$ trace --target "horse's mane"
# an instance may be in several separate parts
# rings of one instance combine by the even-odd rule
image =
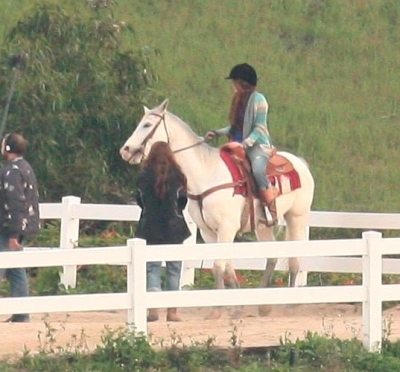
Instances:
[[[192,130],[191,126],[185,122],[180,118],[174,114],[169,111],[167,111],[168,116],[172,117],[178,126],[179,126],[183,129],[189,132],[192,136],[196,137],[197,140],[201,140],[203,137],[200,136]]]

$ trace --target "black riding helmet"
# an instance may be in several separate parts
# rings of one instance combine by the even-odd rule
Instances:
[[[248,83],[253,86],[257,86],[257,75],[255,70],[253,67],[246,63],[242,63],[235,66],[231,69],[229,76],[225,78],[235,80],[240,79]]]

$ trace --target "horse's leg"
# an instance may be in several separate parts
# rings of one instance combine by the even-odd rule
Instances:
[[[287,226],[286,231],[286,240],[306,240],[306,220],[305,216],[301,215],[294,215],[289,212],[285,216]],[[299,258],[289,258],[289,273],[290,275],[289,284],[292,288],[295,286],[297,275],[299,271]]]
[[[225,282],[224,277],[225,277],[231,288],[239,288],[239,286],[234,268],[231,260],[214,260],[213,270],[216,289],[225,289]],[[233,242],[237,232],[237,228],[228,224],[219,227],[218,230],[217,242],[222,243]]]
[[[215,260],[213,266],[213,271],[216,289],[225,289],[225,277],[230,286],[234,288],[238,288],[239,286],[234,268],[231,260]],[[205,242],[215,242],[215,237],[218,243],[225,242],[233,242],[237,232],[238,228],[229,224],[222,225],[224,226],[219,226],[217,236],[215,233],[208,231],[202,231],[202,236]],[[213,307],[210,313],[206,317],[206,319],[216,319],[220,318],[221,314],[220,307]]]
[[[240,288],[240,285],[237,279],[236,272],[234,268],[231,260],[227,260],[225,266],[226,280],[229,287],[229,288],[233,289],[237,289]]]
[[[271,281],[277,262],[277,258],[272,258],[267,260],[266,268],[264,272],[263,276],[261,280],[260,287],[266,287],[271,285]],[[273,241],[275,240],[272,228],[264,225],[266,224],[258,224],[256,231],[256,236],[258,241]]]
[[[237,233],[239,226],[234,226],[230,224],[226,224],[219,227],[218,234],[218,242],[233,242]],[[236,272],[233,265],[232,260],[225,260],[225,279],[230,289],[236,289],[240,288],[239,281],[238,283]],[[244,306],[235,306],[233,311],[231,314],[232,318],[236,319],[244,317]]]
[[[215,285],[216,290],[217,289],[223,289],[225,288],[224,283],[224,274],[226,265],[226,261],[222,260],[215,260],[213,266],[213,273]],[[211,230],[207,229],[202,229],[200,232],[203,239],[205,243],[214,243],[218,241],[218,237],[216,233]]]
[[[224,274],[226,263],[222,260],[215,260],[213,266],[213,275],[216,289],[224,289]],[[200,232],[203,239],[205,243],[213,243],[217,242],[218,238],[217,234],[211,230],[207,229],[201,229]],[[205,317],[206,320],[211,319],[216,319],[220,318],[221,314],[220,307],[212,307],[209,313]]]
[[[233,224],[226,224],[219,227],[218,232],[218,243],[229,243],[233,242],[237,233],[239,229],[239,225],[237,226]],[[235,270],[233,264],[231,260],[224,260],[225,268],[224,273],[228,284],[230,288],[235,288],[235,289],[240,287],[237,278]]]
[[[261,280],[260,287],[264,288],[270,286],[272,278],[277,262],[278,258],[271,258],[267,260],[266,268],[264,272]],[[256,236],[258,241],[271,241],[275,240],[272,227],[267,227],[263,224],[258,224],[256,231]],[[258,308],[258,312],[260,316],[267,316],[271,310],[271,306],[267,305],[260,305]]]

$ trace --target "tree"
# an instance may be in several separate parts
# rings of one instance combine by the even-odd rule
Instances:
[[[7,36],[2,50],[3,60],[12,52],[23,50],[28,56],[27,61],[21,68],[21,73],[11,102],[6,132],[15,131],[23,134],[29,141],[28,159],[36,171],[41,191],[41,202],[58,202],[63,195],[79,195],[86,202],[127,202],[134,187],[134,168],[128,166],[120,157],[118,151],[123,142],[133,130],[134,125],[142,115],[142,103],[157,97],[152,87],[157,79],[150,66],[151,57],[158,52],[148,48],[124,48],[128,36],[133,41],[133,28],[123,22],[116,20],[110,6],[101,7],[92,1],[93,9],[75,9],[69,13],[64,7],[46,4],[38,6],[11,29]],[[6,97],[12,74],[4,66],[0,78],[0,95]]]

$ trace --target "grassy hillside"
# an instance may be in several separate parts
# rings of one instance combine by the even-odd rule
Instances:
[[[231,92],[230,83],[224,79],[233,65],[246,61],[255,67],[260,77],[258,89],[266,94],[270,103],[269,126],[276,145],[303,157],[309,162],[316,181],[315,210],[390,212],[398,212],[400,205],[399,183],[400,179],[400,136],[396,133],[399,125],[400,79],[400,2],[391,0],[119,0],[115,10],[116,18],[132,24],[137,36],[126,43],[159,49],[160,55],[152,62],[160,82],[156,88],[162,96],[170,98],[170,110],[192,125],[198,133],[225,125]],[[30,0],[3,0],[0,18],[0,34],[4,34],[34,2]],[[72,0],[67,3],[75,5],[81,9],[84,1]],[[146,102],[151,107],[159,102]]]

